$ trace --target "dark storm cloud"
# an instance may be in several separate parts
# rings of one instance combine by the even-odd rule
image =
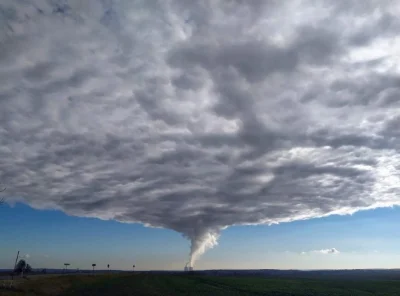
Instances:
[[[176,230],[191,240],[191,263],[208,248],[215,245],[221,230],[231,225],[244,224],[276,223],[336,214],[347,214],[363,209],[400,204],[399,193],[399,74],[397,53],[400,49],[400,41],[394,34],[398,27],[399,6],[395,3],[370,1],[360,6],[359,1],[121,1],[55,1],[39,0],[28,2],[5,0],[0,5],[0,179],[7,186],[8,202],[21,201],[37,208],[55,208],[74,215],[133,222]]]

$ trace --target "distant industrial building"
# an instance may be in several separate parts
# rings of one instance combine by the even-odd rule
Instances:
[[[192,268],[189,264],[189,262],[187,262],[184,268],[184,271],[187,272],[193,271],[193,266]]]

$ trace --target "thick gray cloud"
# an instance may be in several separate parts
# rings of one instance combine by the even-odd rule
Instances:
[[[192,241],[192,264],[207,248],[215,246],[221,229],[236,224],[268,224],[329,215],[352,213],[358,210],[400,204],[399,185],[400,113],[399,104],[400,84],[398,23],[399,5],[392,1],[370,1],[362,5],[355,1],[125,1],[4,0],[0,5],[0,179],[7,186],[8,201],[21,201],[37,208],[55,208],[72,215],[139,223],[176,230]]]

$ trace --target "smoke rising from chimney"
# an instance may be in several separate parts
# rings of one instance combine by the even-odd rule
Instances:
[[[190,237],[191,242],[191,246],[190,255],[189,265],[194,268],[195,263],[199,258],[202,254],[204,254],[207,250],[212,248],[218,244],[219,232],[215,231],[207,231],[202,234],[191,238]]]

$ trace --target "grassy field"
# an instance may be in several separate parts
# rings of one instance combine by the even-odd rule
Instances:
[[[27,280],[19,284],[17,290],[13,291],[0,290],[0,295],[20,296],[25,295],[45,296],[52,295],[72,296],[77,295],[87,296],[92,295],[110,295],[114,296],[133,295],[260,295],[288,296],[293,295],[309,296],[314,295],[339,296],[343,295],[354,296],[381,295],[400,296],[400,281],[370,280],[333,280],[299,279],[272,279],[252,277],[217,277],[186,275],[166,275],[144,274],[128,275],[80,275],[44,277]]]

